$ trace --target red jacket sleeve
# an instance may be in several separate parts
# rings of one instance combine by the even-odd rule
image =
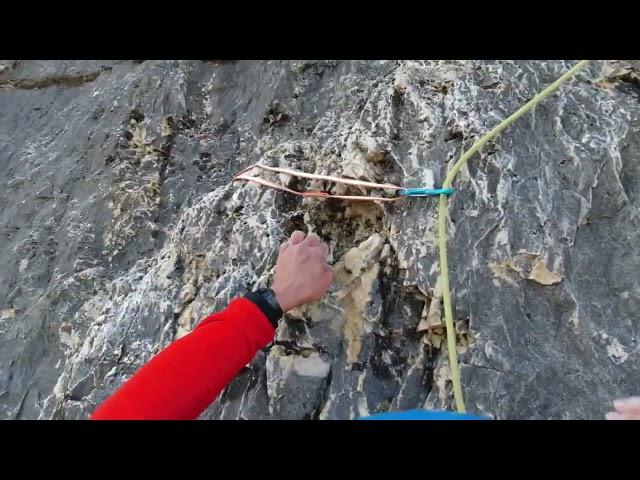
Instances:
[[[212,315],[203,320],[195,330],[174,342],[153,358],[94,411],[91,419],[195,419],[214,401],[220,392],[241,369],[252,360],[256,353],[273,339],[274,327],[255,304],[243,297],[232,301],[224,311]]]

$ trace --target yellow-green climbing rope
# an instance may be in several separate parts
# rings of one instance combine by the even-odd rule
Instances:
[[[462,393],[456,347],[456,335],[453,322],[446,243],[446,227],[445,220],[447,195],[442,194],[439,199],[438,212],[438,241],[440,260],[440,271],[447,337],[447,344],[456,410],[461,413],[466,412]],[[580,61],[573,67],[510,116],[473,144],[471,148],[465,152],[449,171],[443,184],[442,188],[449,188],[461,168],[479,149],[543,100],[587,65],[588,61]]]

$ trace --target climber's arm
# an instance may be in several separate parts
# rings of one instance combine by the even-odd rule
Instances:
[[[282,313],[302,304],[316,300],[323,296],[332,281],[332,271],[326,263],[327,247],[316,237],[310,234],[307,238],[302,232],[294,232],[290,240],[280,248],[272,289],[280,308],[272,307],[259,296],[250,293],[246,298],[233,300],[227,309],[205,318],[194,331],[174,342],[144,366],[94,412],[92,419],[193,419],[200,415],[234,376],[254,357],[257,352],[272,340],[275,326]]]
[[[274,328],[259,308],[249,300],[240,298],[231,302],[228,308],[205,319],[198,328],[170,345],[145,365],[94,412],[92,419],[195,419],[212,402],[231,379],[273,338]]]

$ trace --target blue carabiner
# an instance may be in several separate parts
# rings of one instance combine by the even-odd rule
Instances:
[[[398,194],[402,196],[420,197],[427,196],[445,195],[449,195],[455,192],[455,189],[451,188],[432,189],[420,188],[407,188],[402,190],[398,191]]]

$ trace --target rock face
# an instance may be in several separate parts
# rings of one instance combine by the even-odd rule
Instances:
[[[234,173],[253,162],[413,187],[437,187],[464,148],[568,69],[574,62],[330,61],[274,62],[217,61],[71,62],[0,61],[0,418],[86,418],[100,402],[155,353],[245,290],[268,284],[280,242],[295,229],[316,232],[329,243],[336,282],[323,300],[290,313],[281,323],[273,343],[260,352],[202,416],[208,419],[348,419],[386,410],[451,407],[452,399],[437,275],[436,199],[418,198],[385,205],[301,198],[255,185],[229,182]],[[640,393],[640,347],[637,340],[640,318],[640,63],[596,62],[490,144],[460,172],[449,205],[448,224],[452,290],[464,392],[468,410],[501,419],[600,419],[614,397]],[[304,189],[304,183],[269,177]]]

